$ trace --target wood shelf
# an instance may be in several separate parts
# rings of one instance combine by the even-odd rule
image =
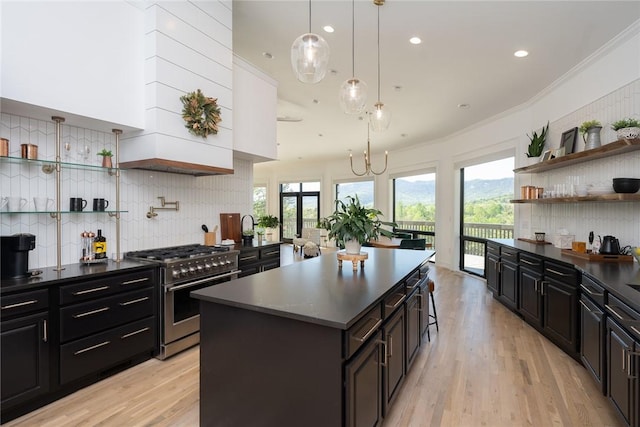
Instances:
[[[621,154],[633,151],[640,150],[640,138],[634,139],[624,139],[615,141],[594,149],[582,151],[524,167],[514,169],[514,173],[536,173],[551,170],[589,161]]]
[[[526,204],[554,204],[565,203],[588,202],[633,202],[640,201],[640,193],[635,193],[631,194],[625,193],[611,193],[613,194],[586,196],[565,197],[534,199],[516,199],[510,200],[511,203]]]

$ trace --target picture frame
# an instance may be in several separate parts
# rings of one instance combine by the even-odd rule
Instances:
[[[578,132],[578,128],[575,127],[562,133],[560,145],[560,148],[564,148],[564,155],[573,153],[575,149],[575,144],[577,137]],[[561,156],[556,155],[557,158]]]
[[[544,162],[549,160],[551,159],[552,151],[553,150],[545,150],[540,158],[540,162]]]
[[[566,153],[565,152],[565,147],[561,147],[557,149],[556,149],[554,154],[555,158],[563,157]]]

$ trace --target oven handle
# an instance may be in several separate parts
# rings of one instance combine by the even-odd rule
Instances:
[[[234,271],[227,273],[215,276],[202,279],[184,284],[183,285],[173,286],[165,288],[166,292],[171,292],[191,287],[199,285],[207,282],[212,281],[231,276],[238,275],[242,270],[234,270]]]

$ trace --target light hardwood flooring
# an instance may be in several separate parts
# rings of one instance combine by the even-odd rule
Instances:
[[[434,268],[432,274],[436,283],[435,297],[439,318],[439,332],[432,326],[431,341],[423,346],[383,426],[399,426],[621,426],[613,410],[585,369],[491,297],[483,280],[441,268]],[[151,360],[84,389],[11,422],[6,426],[197,426],[199,419],[199,351],[197,346],[165,361]],[[252,409],[247,401],[247,411]]]

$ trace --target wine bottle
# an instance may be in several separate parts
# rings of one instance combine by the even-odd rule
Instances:
[[[97,235],[94,240],[93,245],[93,250],[96,259],[102,259],[106,258],[106,253],[107,247],[106,238],[102,234],[102,230],[98,228]]]

